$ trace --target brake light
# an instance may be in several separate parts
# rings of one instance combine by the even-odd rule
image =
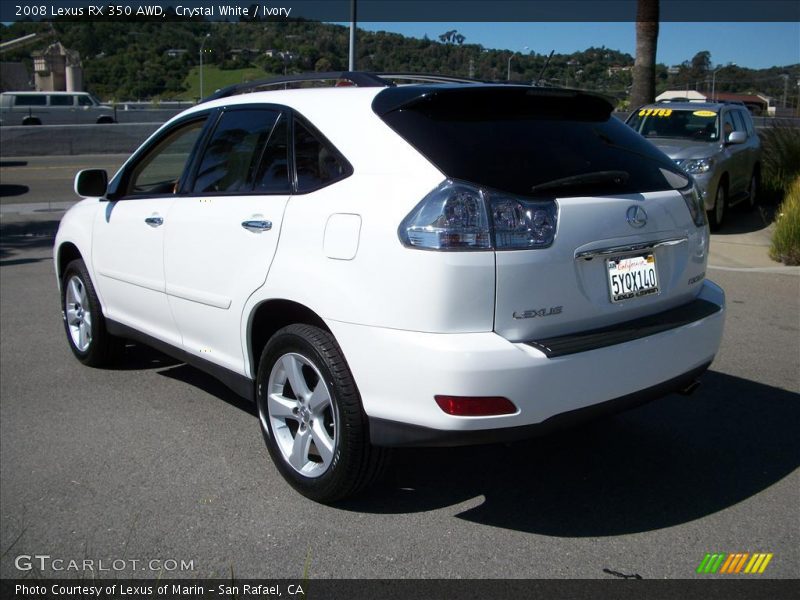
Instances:
[[[695,183],[692,181],[691,185],[679,191],[684,199],[693,221],[697,227],[704,227],[707,223],[707,219],[702,194]]]
[[[548,247],[554,240],[557,222],[557,204],[553,201],[534,201],[483,188],[462,181],[446,180],[424,198],[401,223],[398,233],[403,244],[409,247],[432,250],[504,250]]]
[[[508,399],[504,397],[464,397],[458,396],[436,395],[435,400],[439,406],[445,413],[456,416],[492,416],[508,414],[513,414],[517,412],[516,406]]]

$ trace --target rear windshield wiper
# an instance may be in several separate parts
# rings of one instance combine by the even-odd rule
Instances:
[[[557,179],[535,185],[531,189],[532,192],[589,185],[594,184],[606,184],[610,183],[618,185],[623,185],[629,178],[629,173],[625,171],[595,171]]]

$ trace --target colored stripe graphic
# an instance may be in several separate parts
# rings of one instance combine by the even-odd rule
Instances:
[[[757,574],[764,573],[767,566],[773,557],[773,553],[706,553],[696,570],[697,573],[714,574],[736,574],[740,573],[751,574]]]

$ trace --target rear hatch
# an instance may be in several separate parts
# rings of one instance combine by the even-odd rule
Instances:
[[[430,86],[414,94],[415,85],[379,93],[372,108],[394,129],[442,171],[445,176],[463,189],[473,186],[485,203],[492,242],[474,250],[495,251],[496,275],[494,330],[511,341],[531,341],[599,328],[661,312],[693,300],[703,281],[707,252],[707,226],[690,178],[678,170],[673,161],[612,115],[610,103],[598,96],[569,90],[551,90],[518,86]],[[552,235],[527,243],[505,243],[500,231],[521,214],[510,231],[521,232],[532,213],[545,215],[539,219],[552,219]]]

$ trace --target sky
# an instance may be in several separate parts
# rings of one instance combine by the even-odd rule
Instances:
[[[800,63],[800,23],[741,23],[693,23],[661,22],[659,31],[657,62],[669,65],[676,65],[691,59],[698,51],[709,50],[714,66],[732,63],[749,68],[766,68]],[[488,48],[513,50],[523,53],[534,51],[540,54],[548,54],[552,49],[559,53],[569,53],[602,46],[635,55],[635,23],[544,23],[540,22],[506,23],[471,22],[467,23],[398,23],[362,22],[358,26],[369,31],[383,30],[420,38],[426,34],[435,41],[441,33],[454,29],[466,37],[466,43],[476,43]]]

